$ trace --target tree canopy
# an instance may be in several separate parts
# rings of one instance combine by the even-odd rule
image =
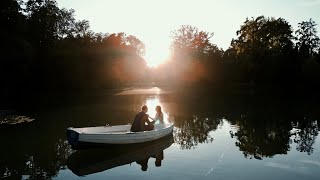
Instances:
[[[296,44],[298,49],[301,54],[307,57],[313,56],[319,53],[320,40],[318,36],[317,35],[317,31],[315,27],[317,24],[311,19],[308,21],[303,21],[297,25],[299,29],[295,31],[297,43]]]
[[[211,55],[220,51],[220,50],[216,45],[211,43],[210,40],[213,37],[214,33],[211,33],[199,30],[198,28],[188,25],[182,25],[180,28],[171,32],[171,36],[172,42],[170,47],[171,51],[171,53],[174,57],[185,56],[207,56]]]
[[[293,44],[292,40],[293,38],[292,33],[293,31],[291,26],[288,22],[281,18],[276,19],[274,18],[266,18],[263,16],[256,17],[258,18],[247,19],[237,32],[238,38],[233,40],[231,46],[237,51],[237,55],[242,56],[249,58],[251,57],[255,58],[264,57],[269,55],[280,54],[285,53],[288,49],[292,48]]]

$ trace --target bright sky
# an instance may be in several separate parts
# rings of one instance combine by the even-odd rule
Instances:
[[[215,32],[211,42],[226,50],[229,46],[232,38],[236,38],[236,33],[247,17],[256,17],[260,15],[277,18],[281,17],[287,20],[296,31],[298,22],[309,20],[311,18],[320,24],[320,0],[57,0],[59,7],[71,8],[75,9],[76,18],[80,20],[84,19],[89,20],[91,28],[94,32],[112,33],[117,32],[123,32],[135,36],[144,42],[146,46],[146,59],[149,65],[156,65],[168,55],[168,50],[170,43],[170,32],[178,28],[182,25],[192,25],[197,27],[201,30],[209,32]],[[320,25],[316,28],[320,31]]]

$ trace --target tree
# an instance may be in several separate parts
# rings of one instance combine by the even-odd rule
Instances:
[[[90,37],[94,34],[93,33],[90,29],[90,25],[88,20],[83,20],[79,21],[75,23],[74,32],[74,36],[77,37]]]
[[[136,37],[132,35],[130,35],[125,38],[125,43],[128,49],[136,54],[140,56],[144,56],[145,54],[145,46],[142,41],[141,41]]]
[[[225,62],[230,63],[236,63],[237,61],[237,52],[234,47],[229,47],[223,54],[223,58]]]
[[[52,0],[29,0],[26,4],[26,8],[27,18],[29,26],[29,32],[28,36],[30,41],[34,43],[32,44],[39,48],[45,48],[50,46],[53,45],[53,42],[58,39],[58,28],[59,14],[60,10],[57,6],[57,5],[56,1]]]
[[[286,60],[288,55],[291,53],[293,45],[292,39],[293,39],[292,33],[292,29],[288,22],[281,18],[276,19],[274,18],[266,18],[263,16],[256,17],[258,18],[247,19],[237,32],[238,38],[232,40],[231,47],[236,51],[236,55],[238,59],[247,65],[248,72],[252,79],[250,80],[258,80],[255,78],[275,78],[280,75],[278,73],[284,72],[283,67],[287,64]]]
[[[266,18],[262,16],[249,20],[248,17],[244,23],[237,32],[238,38],[232,41],[232,47],[236,49],[238,55],[244,56],[245,54],[249,55],[260,56],[264,56],[270,53],[280,54],[284,52],[288,48],[292,48],[292,29],[288,22],[281,18],[276,19],[272,18]]]
[[[125,33],[121,32],[122,33],[113,33],[107,36],[102,40],[104,45],[108,47],[119,47],[119,48],[123,46],[124,45]]]
[[[214,54],[214,53],[219,51],[219,50],[216,45],[212,44],[209,40],[213,37],[213,33],[205,32],[206,31],[201,31],[197,28],[189,25],[183,25],[178,29],[172,32],[171,33],[172,42],[170,47],[171,51],[171,54],[176,57],[183,56],[198,56],[209,55]]]
[[[27,26],[26,19],[24,15],[22,14],[21,1],[13,0],[4,0],[0,2],[0,31],[1,41],[0,52],[1,56],[0,63],[0,81],[2,82],[0,86],[0,91],[4,90],[4,93],[6,89],[12,93],[16,93],[19,92],[19,86],[24,86],[27,74],[27,69],[29,68],[30,52],[27,51],[29,46],[28,42],[25,39],[25,33]]]
[[[309,21],[303,21],[300,23],[298,23],[298,27],[299,29],[295,31],[296,37],[297,42],[296,45],[299,51],[299,53],[306,57],[308,57],[316,55],[319,50],[320,46],[320,40],[318,36],[317,35],[317,31],[315,27],[317,25],[310,17]]]
[[[132,35],[128,35],[122,32],[118,33],[116,33],[110,34],[110,35],[103,38],[102,42],[106,47],[110,47],[114,49],[122,50],[128,52],[133,53],[137,55],[142,56],[145,54],[145,46],[143,42],[136,37]]]
[[[210,73],[214,71],[215,63],[219,61],[223,54],[222,48],[221,50],[214,44],[209,41],[213,37],[213,33],[202,31],[195,27],[188,25],[182,25],[179,29],[172,31],[170,36],[172,40],[170,48],[171,53],[171,57],[167,64],[166,68],[162,68],[163,70],[171,72],[161,72],[171,77],[163,78],[177,81],[173,84],[187,83],[185,84],[204,82],[208,81],[212,76]]]
[[[1,1],[0,2],[0,20],[1,26],[0,30],[1,34],[5,37],[9,34],[17,33],[22,30],[24,29],[25,23],[25,18],[21,12],[21,6],[20,8],[21,3],[20,1],[12,0],[3,0]]]
[[[71,9],[69,10],[64,8],[60,10],[58,14],[57,31],[58,38],[61,39],[65,38],[66,37],[72,37],[76,27],[76,24],[74,16],[75,16],[74,14],[75,10],[73,9]]]

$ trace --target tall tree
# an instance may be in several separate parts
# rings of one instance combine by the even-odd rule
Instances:
[[[238,38],[232,41],[232,45],[236,50],[238,55],[259,56],[264,56],[270,53],[274,53],[279,54],[283,53],[288,48],[292,48],[292,29],[288,22],[281,18],[276,19],[274,18],[266,18],[263,16],[258,16],[260,17],[249,19],[247,18],[244,23],[237,32]]]
[[[140,56],[144,56],[145,54],[145,46],[143,42],[136,37],[132,35],[130,35],[125,38],[125,42],[128,49],[133,52]]]
[[[298,27],[299,29],[295,31],[296,37],[297,42],[296,45],[300,53],[306,57],[314,56],[320,49],[320,40],[318,36],[317,37],[317,32],[316,28],[317,24],[310,18],[309,21],[303,21],[300,23],[298,23]]]
[[[4,0],[0,1],[0,21],[1,25],[0,29],[1,33],[5,37],[9,34],[17,33],[22,30],[23,30],[25,25],[24,23],[25,18],[21,12],[21,10],[22,10],[20,6],[22,2],[14,0]]]
[[[105,45],[109,47],[120,47],[124,45],[125,33],[121,32],[122,33],[113,33],[107,36],[102,40]]]
[[[93,33],[90,29],[90,25],[88,20],[82,20],[77,22],[76,21],[74,29],[74,33],[76,37],[90,37],[94,34]]]
[[[168,71],[163,73],[170,77],[164,79],[176,80],[173,84],[189,84],[208,81],[213,75],[211,74],[217,66],[215,66],[217,61],[221,59],[223,53],[222,49],[219,49],[216,45],[211,42],[211,38],[213,37],[213,33],[208,32],[200,30],[196,27],[188,25],[182,25],[179,29],[172,31],[170,35],[172,40],[170,48],[171,54],[171,61],[168,61],[168,65],[167,68],[163,68],[161,69]]]
[[[59,39],[62,39],[66,37],[72,37],[75,32],[76,24],[74,14],[75,10],[73,9],[67,9],[63,8],[62,10],[61,8],[58,14],[57,29],[57,34]]]
[[[213,36],[213,33],[202,31],[195,27],[188,25],[183,25],[178,29],[172,32],[171,33],[172,42],[170,47],[172,55],[177,57],[180,56],[197,56],[210,55],[215,53],[216,52],[220,52],[217,46],[216,45],[211,43],[210,40]]]
[[[127,51],[133,53],[137,55],[142,56],[145,54],[145,46],[143,42],[136,37],[132,35],[128,35],[123,32],[119,32],[121,33],[114,33],[104,37],[102,41],[103,44],[108,47],[116,48],[119,50]]]
[[[29,39],[35,46],[40,48],[44,48],[48,47],[52,45],[54,41],[58,39],[58,28],[59,14],[60,10],[57,5],[56,1],[52,0],[29,0],[26,4],[26,12],[28,17],[29,31]]]
[[[276,74],[284,71],[278,68],[285,66],[282,64],[289,64],[284,61],[286,57],[291,51],[293,46],[292,38],[293,39],[292,33],[292,29],[288,22],[281,18],[276,19],[274,18],[265,18],[264,16],[260,16],[256,18],[247,19],[237,32],[238,38],[231,41],[231,46],[236,52],[238,58],[242,63],[247,64],[247,68],[252,80],[254,80],[261,77],[265,78],[271,74],[272,78],[278,75]]]

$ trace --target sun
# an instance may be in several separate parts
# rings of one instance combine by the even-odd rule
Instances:
[[[169,55],[169,50],[168,46],[153,46],[151,47],[147,47],[145,57],[147,64],[150,67],[156,67],[163,63],[168,59]]]

